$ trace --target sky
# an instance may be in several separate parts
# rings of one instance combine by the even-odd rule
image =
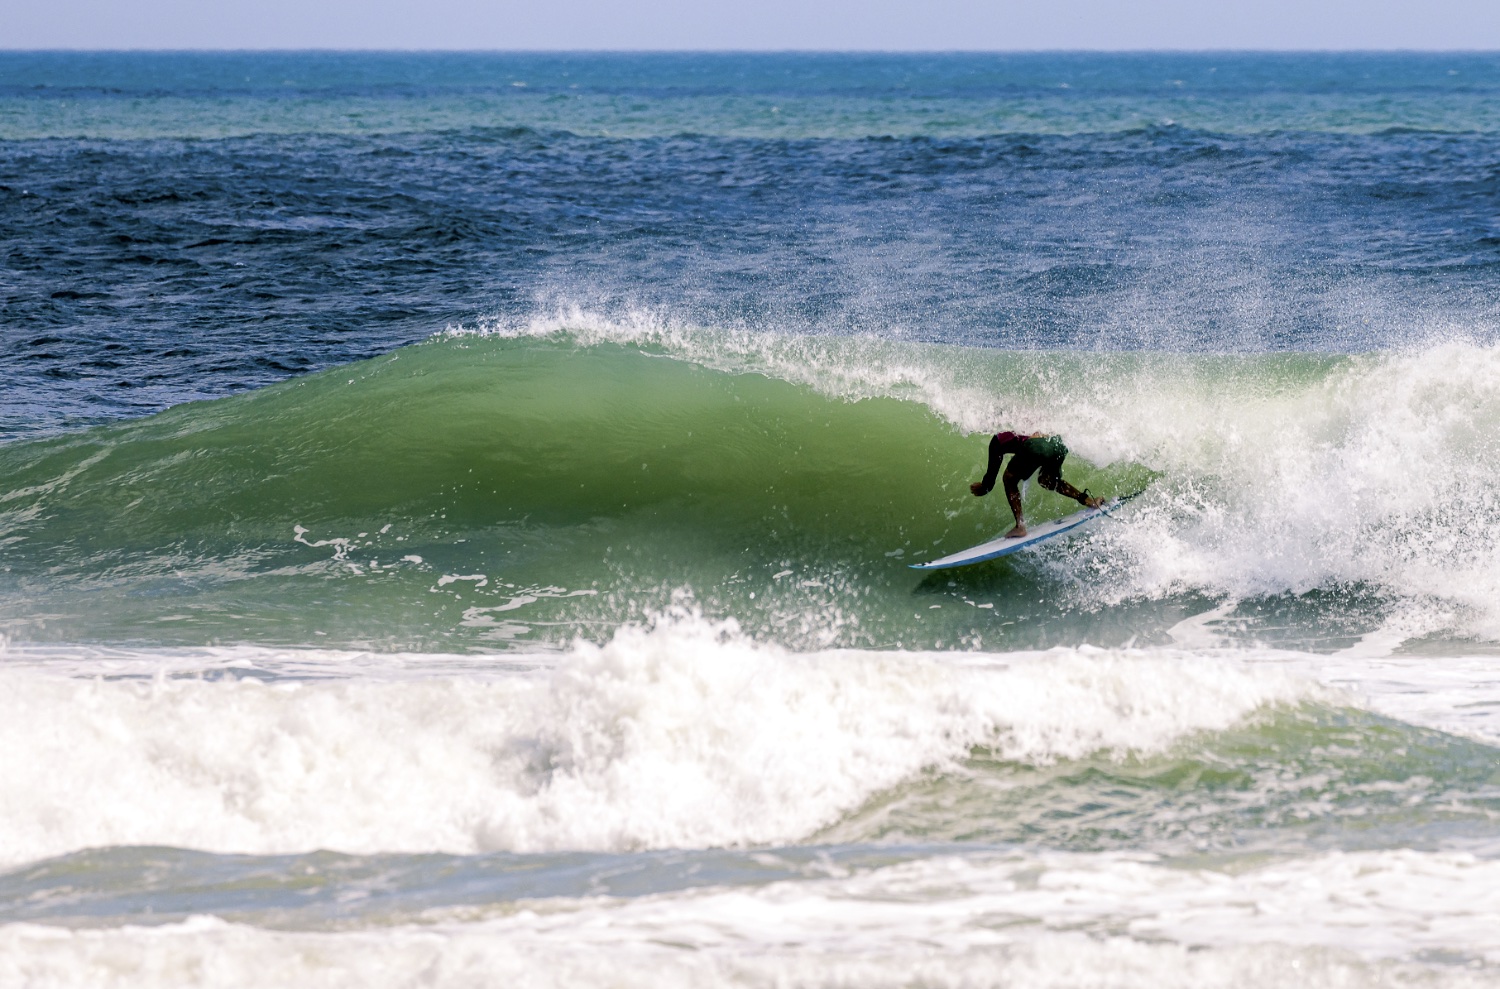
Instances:
[[[960,0],[478,0],[7,0],[0,4],[0,49],[227,49],[762,50],[1314,49],[1500,49],[1500,0]]]

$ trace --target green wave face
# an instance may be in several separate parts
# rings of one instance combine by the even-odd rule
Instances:
[[[912,575],[889,553],[974,540],[996,525],[985,504],[956,497],[977,473],[982,443],[962,437],[921,405],[886,398],[846,403],[758,374],[731,374],[613,344],[580,349],[554,341],[448,340],[240,397],[177,408],[140,423],[0,449],[8,592],[2,601],[10,634],[22,639],[313,642],[415,647],[482,645],[593,634],[665,606],[685,587],[709,610],[756,616],[791,639],[897,643],[913,629]]]
[[[17,641],[308,644],[427,650],[512,647],[607,637],[617,626],[678,607],[738,621],[745,632],[800,648],[1021,648],[1185,642],[1182,619],[1217,609],[1187,631],[1198,644],[1233,640],[1336,650],[1377,629],[1404,638],[1500,639],[1500,512],[1492,495],[1500,451],[1489,439],[1500,420],[1500,350],[1459,343],[1367,357],[1014,353],[869,340],[586,325],[440,338],[366,362],[229,399],[180,407],[137,423],[0,447],[0,629]],[[1148,489],[1115,518],[1006,561],[922,576],[906,567],[988,539],[1012,524],[1002,496],[971,497],[994,428],[1057,431],[1071,446],[1064,476],[1103,495]],[[1032,523],[1071,512],[1072,503],[1032,485],[1025,506]]]

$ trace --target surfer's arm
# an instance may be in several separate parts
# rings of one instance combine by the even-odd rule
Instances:
[[[1001,463],[1006,452],[1004,443],[998,435],[992,437],[989,445],[987,469],[983,479],[970,485],[971,492],[976,496],[983,496],[992,491],[1000,471]]]

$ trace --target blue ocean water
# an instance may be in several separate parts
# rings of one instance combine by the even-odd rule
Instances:
[[[694,322],[796,332],[860,332],[989,347],[1234,351],[1362,351],[1445,330],[1482,334],[1495,315],[1488,273],[1497,256],[1494,203],[1497,60],[1480,55],[806,56],[149,55],[37,53],[0,59],[0,171],[7,278],[4,372],[26,384],[6,398],[5,435],[144,412],[386,352],[453,323],[525,318],[571,304],[614,319],[639,308]]]
[[[521,54],[0,52],[0,858],[0,980],[26,985],[1488,985],[1500,981],[1499,679],[1500,469],[1500,56],[1489,54]],[[949,574],[907,569],[1011,526],[1001,497],[971,497],[991,431],[1059,432],[1070,448],[1064,476],[1103,495],[1144,491],[1113,519],[1041,551]],[[1051,519],[1072,506],[1032,485],[1026,517]]]

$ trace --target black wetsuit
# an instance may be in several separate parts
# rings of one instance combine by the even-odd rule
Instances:
[[[993,489],[1000,472],[1001,462],[1005,455],[1012,454],[1012,459],[1007,473],[1019,480],[1028,479],[1040,469],[1040,483],[1051,490],[1061,478],[1062,463],[1068,451],[1059,436],[1028,437],[1011,432],[1000,432],[990,440],[987,471],[980,485],[980,494],[987,494]]]

